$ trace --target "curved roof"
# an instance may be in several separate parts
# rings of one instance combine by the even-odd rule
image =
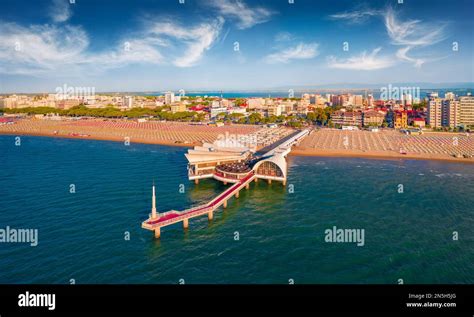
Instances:
[[[265,157],[260,160],[254,165],[252,169],[256,171],[260,165],[264,162],[271,162],[277,165],[281,170],[283,174],[283,177],[286,178],[287,176],[287,163],[284,155],[278,154],[274,154],[274,155],[267,157]]]

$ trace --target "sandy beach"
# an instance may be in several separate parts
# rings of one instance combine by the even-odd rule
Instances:
[[[21,119],[12,124],[0,125],[0,134],[9,135],[26,135],[80,139],[107,140],[121,142],[129,140],[130,142],[190,147],[207,142],[213,143],[218,137],[226,134],[233,135],[242,135],[257,134],[261,138],[267,140],[269,135],[276,133],[275,138],[283,137],[295,130],[283,128],[273,129],[264,128],[260,126],[240,125],[232,125],[219,127],[178,122],[160,122],[156,121],[139,123],[135,121],[125,120],[104,120],[100,119],[84,120],[49,120]],[[290,155],[297,156],[356,157],[380,159],[410,159],[439,160],[457,162],[474,163],[474,158],[464,158],[474,154],[474,138],[458,133],[425,133],[421,135],[406,135],[394,130],[384,130],[376,133],[367,131],[345,131],[333,129],[315,130],[298,145],[293,148]]]
[[[474,163],[474,158],[465,158],[464,155],[470,156],[474,155],[474,138],[460,133],[425,133],[421,135],[408,135],[392,130],[383,130],[378,132],[362,131],[347,131],[332,129],[326,129],[322,130],[316,130],[307,137],[297,146],[292,149],[291,155],[312,156],[341,157],[355,157],[385,159],[411,159],[438,160],[456,162]]]

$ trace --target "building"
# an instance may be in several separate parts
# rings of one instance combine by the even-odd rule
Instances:
[[[474,96],[464,96],[459,98],[459,124],[464,126],[467,127],[473,127],[474,125]]]
[[[363,117],[362,112],[352,111],[347,111],[342,110],[338,111],[335,111],[331,117],[332,122],[336,125],[345,126],[349,125],[352,126],[362,126],[363,121]]]
[[[428,102],[427,119],[427,124],[432,128],[438,128],[442,126],[442,101],[440,98],[436,97],[430,97]],[[435,93],[430,93],[433,94]],[[437,97],[437,92],[436,95]]]
[[[282,113],[282,106],[279,104],[273,104],[275,105],[270,105],[267,110],[267,113],[268,117],[273,116],[280,116]]]
[[[172,113],[181,112],[185,112],[187,109],[185,104],[183,103],[176,103],[169,106],[171,107],[171,111]]]
[[[425,119],[421,118],[414,118],[413,121],[413,126],[421,128],[424,128],[426,123],[425,124]]]
[[[459,126],[460,112],[459,102],[453,99],[442,100],[442,106],[441,110],[442,110],[441,118],[442,122],[442,126],[447,127],[453,128]]]
[[[408,116],[406,111],[396,111],[391,115],[393,115],[392,124],[393,122],[393,127],[396,129],[403,129],[408,127]]]
[[[248,107],[250,110],[257,109],[261,108],[264,104],[265,106],[265,99],[261,98],[251,98],[247,100],[248,106]]]
[[[455,100],[456,98],[455,94],[452,92],[446,92],[445,95],[444,99],[447,100]]]
[[[363,113],[363,125],[366,126],[380,126],[382,125],[384,120],[385,120],[386,113],[385,113],[381,111],[370,110]]]
[[[165,93],[165,104],[169,105],[175,102],[176,101],[175,98],[175,94],[172,92],[169,91]]]
[[[374,105],[374,98],[372,94],[369,94],[367,98],[367,103],[368,107],[373,107]]]
[[[348,103],[354,107],[362,107],[363,105],[363,96],[361,95],[353,95],[349,97]]]
[[[221,107],[217,106],[219,107],[211,107],[210,110],[210,114],[211,118],[215,118],[218,114],[223,113],[228,113],[228,111],[227,107]]]
[[[131,96],[124,96],[123,99],[123,106],[127,108],[132,108],[133,106],[133,97]]]

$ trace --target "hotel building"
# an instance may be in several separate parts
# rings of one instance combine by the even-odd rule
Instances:
[[[331,117],[332,122],[336,125],[347,126],[347,125],[352,126],[362,126],[363,121],[363,117],[362,112],[352,111],[345,111],[341,110],[339,111],[335,111]]]
[[[442,126],[442,101],[440,98],[436,97],[431,97],[429,101],[428,100],[427,120],[427,124],[431,126],[433,128],[438,128]]]
[[[458,99],[460,100],[455,100],[453,95],[449,95],[447,94],[449,99],[434,98],[429,101],[428,106],[428,117],[427,123],[433,128],[447,127],[454,128],[460,126],[466,126],[464,127],[474,126],[474,96],[463,96]]]
[[[474,126],[474,96],[464,96],[459,98],[459,122],[460,124],[468,127],[470,126]]]
[[[366,126],[381,126],[385,118],[386,114],[385,112],[379,111],[371,110],[363,113],[363,125]]]

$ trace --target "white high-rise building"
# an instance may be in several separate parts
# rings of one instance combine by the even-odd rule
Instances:
[[[165,104],[169,105],[170,104],[174,103],[175,101],[175,94],[172,92],[169,91],[165,93]]]
[[[452,92],[446,92],[445,95],[445,99],[448,100],[454,100],[455,98],[455,94]]]
[[[124,96],[123,99],[123,106],[128,108],[132,108],[133,106],[133,97],[131,96]]]

